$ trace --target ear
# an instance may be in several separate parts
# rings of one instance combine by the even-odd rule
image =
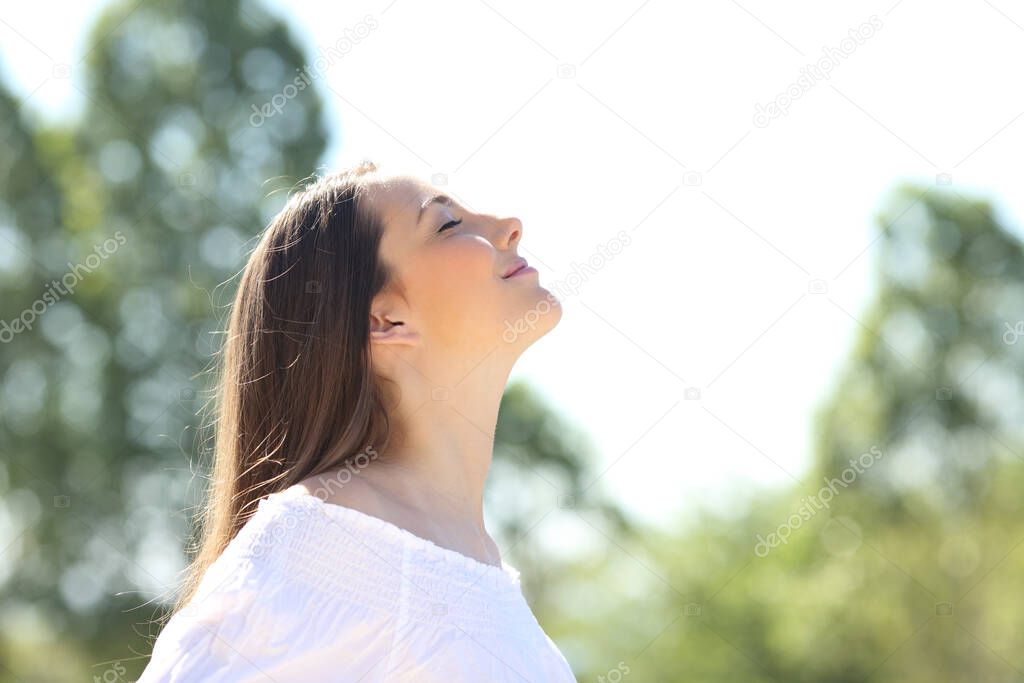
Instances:
[[[370,340],[371,344],[398,345],[414,346],[420,342],[420,335],[404,322],[390,320],[388,316],[381,313],[375,313],[371,315]]]

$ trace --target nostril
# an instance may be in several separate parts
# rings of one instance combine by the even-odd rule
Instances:
[[[509,221],[511,228],[510,234],[508,238],[509,242],[513,242],[521,238],[523,227],[521,220],[513,216]]]

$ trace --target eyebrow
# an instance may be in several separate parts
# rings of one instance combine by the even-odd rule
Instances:
[[[449,196],[442,194],[438,194],[429,198],[420,205],[416,224],[419,225],[422,220],[424,214],[431,205],[436,203],[451,207],[452,200]]]

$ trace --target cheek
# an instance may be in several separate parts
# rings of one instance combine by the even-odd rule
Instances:
[[[486,315],[488,311],[497,311],[501,306],[499,286],[504,284],[496,275],[495,251],[489,244],[477,238],[455,236],[423,255],[416,265],[416,291],[423,293],[418,298],[425,310],[429,311],[431,321],[450,329],[473,323],[475,316]]]

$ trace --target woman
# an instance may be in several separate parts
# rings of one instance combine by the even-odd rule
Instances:
[[[568,663],[535,619],[520,590],[517,570],[503,561],[483,522],[483,499],[499,405],[512,366],[523,351],[557,324],[562,309],[517,251],[524,230],[519,220],[477,213],[414,177],[386,175],[369,162],[321,179],[292,197],[267,229],[242,273],[223,350],[214,462],[200,545],[175,611],[162,632],[140,681],[365,681],[575,681]]]

